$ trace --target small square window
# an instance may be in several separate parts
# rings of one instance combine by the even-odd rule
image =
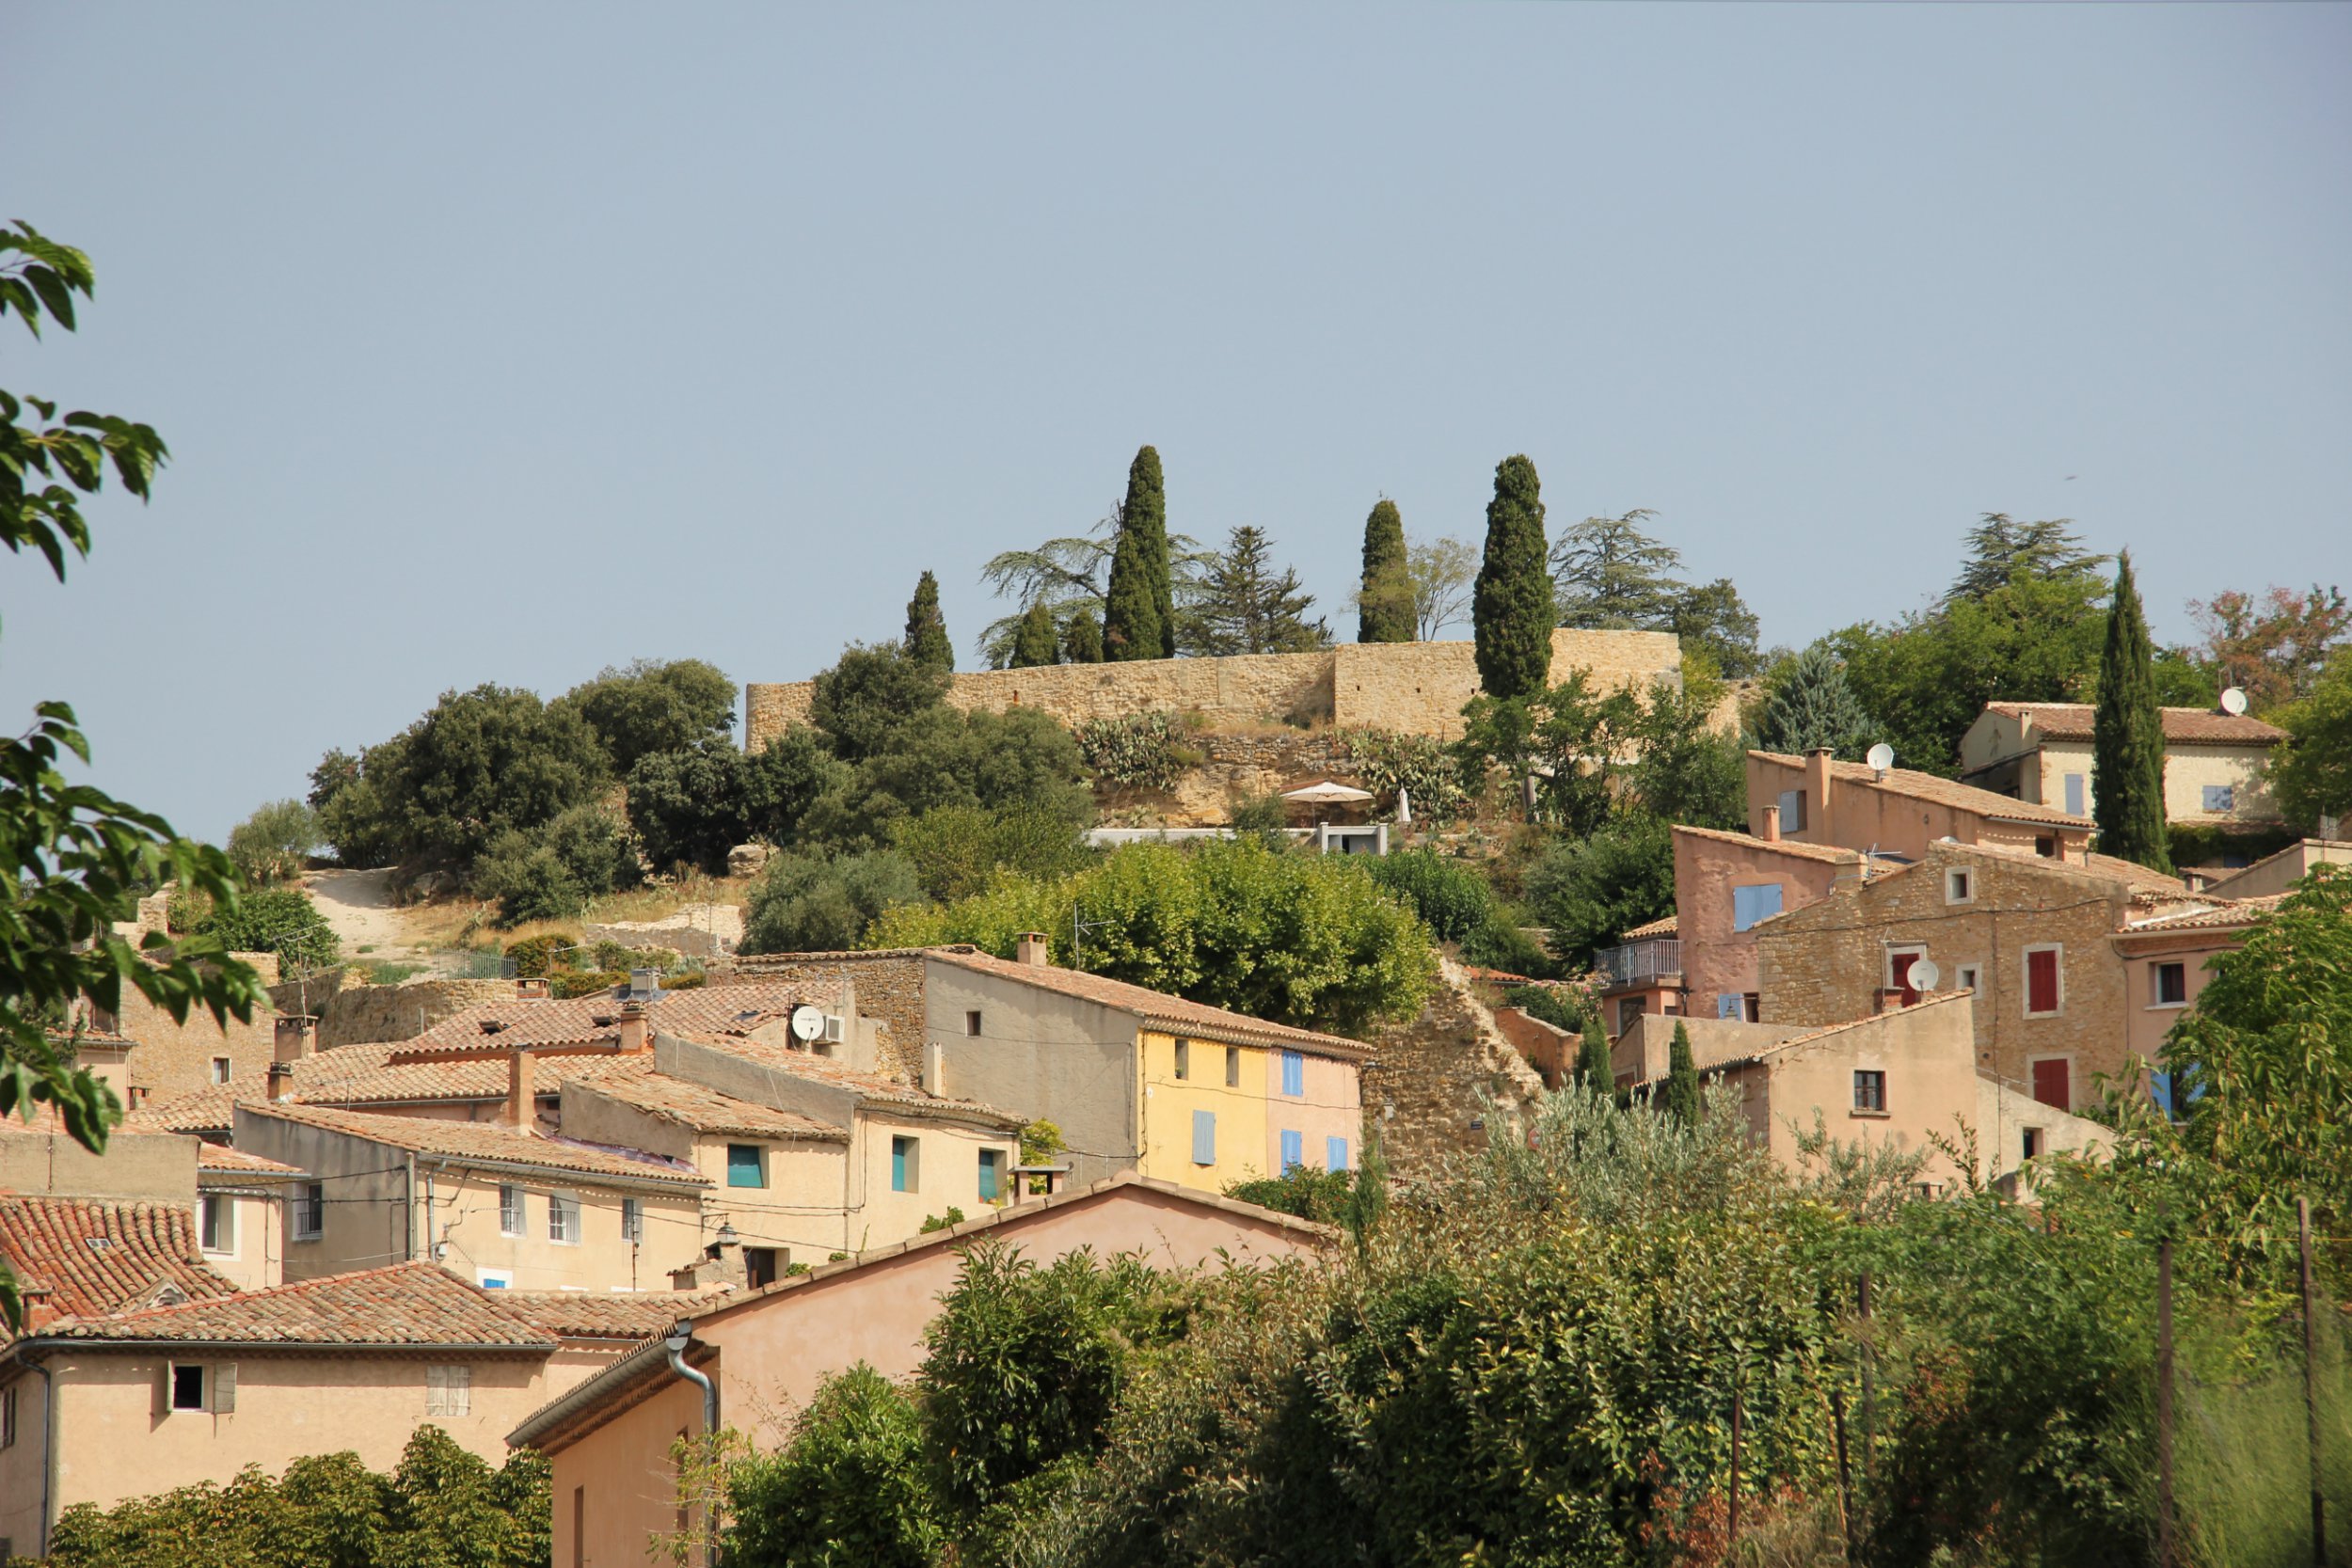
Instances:
[[[297,1241],[317,1241],[323,1236],[325,1211],[324,1183],[310,1182],[302,1185],[296,1192],[294,1213],[294,1238]]]
[[[1946,899],[1947,904],[1966,904],[1974,901],[1974,879],[1971,868],[1948,868],[1946,874]]]
[[[1225,1053],[1225,1083],[1227,1087],[1238,1087],[1240,1084],[1242,1056],[1240,1049],[1236,1047],[1227,1047]]]
[[[2023,1130],[2021,1149],[2023,1159],[2034,1159],[2044,1153],[2044,1136],[2042,1128],[2027,1127]]]
[[[175,1411],[199,1411],[205,1409],[205,1369],[202,1364],[175,1364],[170,1368],[171,1385],[171,1409]]]
[[[500,1187],[500,1222],[501,1234],[508,1237],[520,1237],[524,1232],[526,1224],[524,1189],[518,1184],[507,1183]]]
[[[1179,1039],[1174,1042],[1173,1058],[1173,1076],[1180,1081],[1187,1079],[1189,1074],[1189,1041]]]
[[[964,1016],[964,1032],[969,1037],[978,1037],[982,1033],[983,1014],[978,1010],[968,1010]]]
[[[211,1065],[211,1082],[216,1085],[226,1085],[230,1083],[232,1067],[230,1058],[224,1056],[212,1058]]]
[[[624,1197],[621,1206],[621,1227],[623,1239],[631,1243],[642,1243],[644,1237],[643,1212],[641,1200],[635,1197]]]
[[[1853,1107],[1857,1112],[1883,1113],[1886,1110],[1885,1085],[1885,1073],[1882,1070],[1858,1069],[1853,1072]]]
[[[1979,965],[1973,964],[1958,965],[1955,972],[1955,988],[1962,990],[1974,991],[1979,989],[1980,970]]]
[[[727,1185],[731,1187],[761,1189],[767,1186],[763,1147],[754,1144],[730,1144],[727,1148]]]
[[[579,1198],[574,1195],[553,1194],[548,1198],[548,1240],[554,1243],[567,1245],[578,1244],[580,1239],[580,1207]]]
[[[2201,787],[2202,810],[2210,814],[2229,814],[2234,810],[2234,786],[2207,784]]]
[[[774,1283],[778,1275],[778,1248],[745,1246],[743,1252],[747,1288],[757,1289]]]
[[[2187,1001],[2185,961],[2159,962],[2153,966],[2153,1005],[2156,1006],[2185,1006]]]

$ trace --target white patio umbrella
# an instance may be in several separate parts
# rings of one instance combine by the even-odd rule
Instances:
[[[1371,792],[1326,780],[1283,793],[1283,800],[1309,804],[1326,804],[1367,801],[1374,798]]]

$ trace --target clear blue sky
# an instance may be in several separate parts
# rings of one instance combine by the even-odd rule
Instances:
[[[1645,505],[1696,573],[1733,576],[1776,643],[1919,606],[1944,585],[1977,513],[2074,516],[2098,547],[2132,546],[2160,638],[2186,638],[2189,595],[2352,577],[2352,8],[2331,7],[1262,7],[31,6],[0,8],[0,208],[92,253],[100,290],[80,334],[0,341],[0,384],[149,420],[174,449],[152,505],[102,500],[94,556],[61,591],[29,560],[0,561],[0,713],[55,695],[80,705],[105,785],[215,836],[262,800],[298,793],[320,752],[388,736],[449,689],[492,680],[554,692],[632,656],[708,657],[739,681],[802,678],[852,640],[896,635],[917,571],[935,568],[961,651],[994,613],[976,569],[995,549],[1084,529],[1106,511],[1140,442],[1164,454],[1172,527],[1206,537],[1261,524],[1343,626],[1364,512],[1385,491],[1416,534],[1478,537],[1495,461],[1521,450],[1537,461],[1552,522]]]

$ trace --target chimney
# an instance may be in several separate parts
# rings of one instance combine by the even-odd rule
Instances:
[[[510,1081],[507,1098],[501,1116],[502,1123],[515,1131],[530,1131],[535,1122],[535,1088],[534,1059],[532,1051],[517,1049],[510,1059]]]
[[[536,977],[524,977],[516,979],[516,999],[521,1000],[547,1000],[551,998],[551,989],[549,980],[544,976]]]
[[[1819,748],[1808,752],[1805,759],[1807,799],[1806,805],[1806,826],[1818,842],[1836,843],[1833,811],[1833,751],[1829,748]]]
[[[1781,813],[1777,801],[1769,801],[1761,808],[1759,838],[1767,843],[1778,843],[1782,838]]]
[[[641,1054],[648,1048],[649,1018],[648,1008],[643,1001],[632,999],[625,1004],[617,1021],[618,1051],[621,1054]]]
[[[267,1098],[272,1102],[282,1102],[289,1097],[293,1068],[289,1062],[281,1060],[273,1062],[267,1069]]]
[[[1017,948],[1017,961],[1023,965],[1051,967],[1050,945],[1047,938],[1042,932],[1029,931],[1019,934]]]
[[[310,1015],[286,1015],[278,1017],[275,1023],[274,1061],[285,1065],[309,1056],[316,1051],[317,1018]]]

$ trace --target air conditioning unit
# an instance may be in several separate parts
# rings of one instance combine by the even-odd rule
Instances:
[[[824,1015],[821,1039],[825,1044],[840,1044],[845,1039],[845,1020],[841,1015]]]

